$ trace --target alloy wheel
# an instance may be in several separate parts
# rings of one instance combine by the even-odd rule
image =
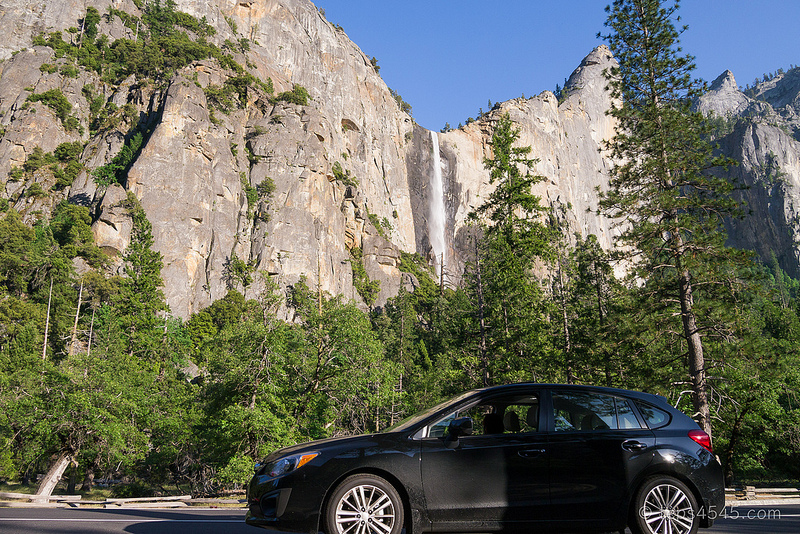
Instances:
[[[377,486],[366,484],[361,484],[353,487],[340,498],[335,508],[335,521],[337,534],[387,534],[392,532],[396,518],[396,512],[394,503],[387,493]]]
[[[650,533],[655,534],[689,534],[693,529],[695,511],[692,502],[683,490],[671,484],[659,484],[652,488],[645,497],[640,513]]]

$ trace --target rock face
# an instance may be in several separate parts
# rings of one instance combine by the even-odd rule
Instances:
[[[550,93],[503,103],[466,127],[438,135],[440,161],[433,161],[432,136],[403,112],[367,57],[308,0],[177,0],[177,8],[215,27],[214,44],[247,39],[250,47],[234,57],[262,80],[271,79],[277,93],[304,86],[312,99],[305,105],[276,101],[262,94],[249,95],[247,105],[224,114],[211,105],[203,88],[222,85],[231,74],[211,59],[193,63],[159,86],[132,78],[113,87],[83,69],[75,78],[40,66],[65,63],[48,47],[32,47],[35,35],[77,27],[88,5],[105,14],[109,7],[141,16],[133,0],[64,1],[0,0],[0,23],[11,30],[0,46],[0,185],[0,194],[31,223],[64,198],[91,207],[97,245],[118,256],[129,243],[131,223],[123,204],[128,191],[137,195],[153,226],[155,248],[164,256],[165,293],[173,315],[185,318],[236,287],[252,298],[263,288],[262,276],[245,285],[232,274],[231,266],[240,261],[254,272],[272,276],[283,288],[305,277],[311,286],[361,302],[361,297],[353,284],[352,249],[359,248],[367,276],[381,282],[376,306],[415,282],[398,271],[401,251],[416,252],[433,261],[429,226],[433,165],[441,166],[444,184],[446,279],[456,284],[472,251],[465,217],[492,192],[482,160],[491,156],[492,125],[507,112],[521,129],[520,145],[530,145],[537,162],[533,172],[545,177],[534,192],[554,207],[569,233],[594,234],[609,248],[615,235],[610,221],[596,215],[597,189],[606,187],[609,167],[601,143],[613,135],[615,122],[605,114],[611,104],[602,72],[615,61],[604,45],[592,51],[569,79],[561,103]],[[753,187],[747,194],[755,216],[732,224],[732,243],[757,250],[766,257],[774,252],[790,273],[799,271],[794,183],[800,179],[797,143],[799,76],[797,69],[759,86],[753,98],[740,92],[731,73],[722,74],[698,105],[701,110],[740,121],[722,140],[723,149],[744,161],[734,172]],[[49,192],[55,180],[46,170],[21,178],[11,170],[22,166],[37,146],[48,153],[67,140],[86,143],[80,161],[91,171],[109,162],[124,145],[134,119],[126,115],[93,133],[89,131],[90,99],[87,86],[117,107],[135,111],[148,136],[123,185],[101,186],[84,170],[69,187],[43,196],[26,194],[35,184]],[[61,88],[82,128],[68,130],[43,103],[25,104],[28,95]],[[135,36],[117,17],[102,17],[98,30],[112,39]]]
[[[797,279],[800,274],[800,69],[796,68],[786,73],[782,73],[750,90],[748,95],[740,91],[731,72],[727,71],[715,80],[709,92],[698,100],[697,107],[702,112],[715,115],[720,121],[718,134],[720,147],[724,153],[741,163],[727,172],[745,189],[737,194],[747,205],[748,214],[741,220],[728,221],[729,245],[752,250],[767,262],[776,257],[781,268]]]

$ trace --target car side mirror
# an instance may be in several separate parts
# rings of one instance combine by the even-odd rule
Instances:
[[[449,423],[447,432],[444,439],[447,448],[456,448],[459,444],[459,437],[472,435],[474,426],[473,421],[470,417],[464,417],[453,420]]]

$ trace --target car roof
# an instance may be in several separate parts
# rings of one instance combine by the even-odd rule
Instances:
[[[475,390],[475,392],[490,393],[502,393],[506,392],[511,393],[518,389],[526,389],[530,388],[545,389],[566,389],[582,390],[613,395],[624,396],[643,400],[661,405],[671,406],[664,396],[639,391],[601,386],[574,384],[544,383],[528,382],[522,382],[503,385],[491,386]]]

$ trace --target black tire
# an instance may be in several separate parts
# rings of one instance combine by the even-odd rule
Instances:
[[[397,491],[387,480],[374,475],[362,474],[348,477],[332,493],[325,510],[325,525],[327,534],[400,534],[404,523],[404,512],[403,503]]]
[[[634,534],[694,534],[698,531],[699,519],[699,507],[692,491],[683,482],[668,476],[656,476],[647,479],[635,494],[629,527]]]

